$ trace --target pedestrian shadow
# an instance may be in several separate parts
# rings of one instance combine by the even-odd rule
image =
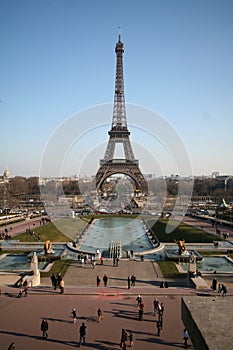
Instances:
[[[1,334],[9,335],[17,337],[32,338],[30,339],[40,340],[44,342],[48,342],[61,344],[74,347],[75,346],[77,346],[77,342],[73,341],[60,340],[53,338],[46,338],[46,340],[41,336],[36,335],[32,335],[25,333],[13,332],[9,331],[5,331],[1,330],[0,333]]]
[[[73,319],[72,317],[72,321],[67,320],[58,318],[46,317],[41,317],[41,319],[48,319],[46,320],[54,322],[69,323],[73,323]]]
[[[134,307],[134,304],[130,303],[116,302],[112,302],[109,304],[115,305],[119,305],[128,307],[131,306],[129,307]]]
[[[113,317],[122,318],[130,320],[136,320],[138,318],[138,314],[132,311],[131,313],[131,311],[121,310],[113,310],[111,311],[105,311],[106,315],[108,313],[113,315]]]
[[[17,298],[18,297],[18,293],[12,293],[6,292],[3,294],[7,297],[13,298]]]
[[[138,284],[142,285],[143,284],[155,286],[159,286],[160,285],[160,281],[158,280],[159,281],[151,280],[138,280],[137,278],[135,285],[136,286],[131,286],[131,288],[133,288],[137,286]],[[127,278],[111,277],[109,277],[109,280],[122,281],[124,281],[126,286],[127,286]]]
[[[80,316],[76,319],[84,320],[88,321],[86,322],[98,323],[98,317],[96,316]]]
[[[99,350],[119,350],[120,340],[119,343],[106,341],[100,340],[96,340],[94,341],[99,343],[100,344],[92,343],[86,343],[85,346],[88,346],[86,347],[91,348]]]
[[[113,314],[113,317],[122,318],[130,320],[138,320],[138,312],[126,310],[114,310],[110,311],[105,311],[105,313]],[[154,323],[155,321],[155,320],[147,318],[144,317],[152,315],[148,312],[144,312],[143,319],[144,322],[150,322]]]
[[[29,289],[29,293],[32,293],[33,295],[33,292],[40,293],[53,294],[58,295],[56,294],[60,294],[60,292],[59,288],[58,288],[54,290],[53,287],[47,286],[43,286],[39,287],[33,287]]]
[[[180,348],[184,348],[184,343],[176,342],[167,341],[161,338],[155,334],[156,337],[143,339],[140,339],[141,342],[149,343],[160,344],[161,348],[163,347],[161,346],[170,346]],[[189,349],[194,349],[194,347],[190,345],[189,344]]]

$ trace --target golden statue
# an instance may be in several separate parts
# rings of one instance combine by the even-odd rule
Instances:
[[[186,252],[185,240],[183,239],[181,240],[174,240],[174,242],[178,245],[179,249],[179,255],[181,255]]]
[[[52,250],[52,245],[50,241],[51,240],[47,240],[45,243],[44,247],[45,253],[46,254],[50,254],[55,252]]]

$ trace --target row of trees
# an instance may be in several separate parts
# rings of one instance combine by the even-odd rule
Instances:
[[[32,198],[36,200],[40,200],[41,191],[44,192],[53,193],[57,196],[64,195],[78,195],[88,191],[91,187],[89,183],[82,180],[75,180],[65,179],[61,182],[59,182],[52,180],[46,183],[46,185],[40,187],[38,177],[30,177],[28,178],[17,176],[10,179],[8,183],[2,184],[0,187],[0,207],[4,207],[6,202],[10,206],[17,206],[22,200],[26,201]],[[233,199],[233,186],[230,182],[225,183],[224,179],[195,179],[193,185],[193,196],[213,196],[220,199],[224,198],[228,200]],[[180,180],[169,178],[165,180],[157,179],[152,179],[149,188],[152,188],[155,195],[163,190],[170,196],[176,196],[178,192]],[[187,188],[187,193],[190,193],[190,188],[192,188],[192,184],[191,180],[183,181],[182,179],[182,187],[183,189]]]
[[[195,196],[210,196],[215,197],[220,199],[224,198],[227,199],[231,199],[233,196],[233,183],[230,182],[226,184],[224,180],[222,179],[195,179],[193,184],[193,188],[192,195]],[[168,179],[166,185],[167,183],[167,193],[170,195],[177,195],[178,191],[179,181],[170,179]]]

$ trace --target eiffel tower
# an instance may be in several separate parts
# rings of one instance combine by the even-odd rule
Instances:
[[[98,192],[101,192],[102,185],[109,176],[116,174],[124,174],[130,177],[134,181],[135,192],[140,192],[147,195],[148,188],[147,183],[139,168],[139,161],[135,159],[129,137],[130,133],[127,126],[125,102],[124,90],[123,67],[123,60],[124,46],[121,40],[121,34],[119,33],[118,41],[115,48],[116,58],[116,75],[115,84],[114,105],[113,110],[112,125],[111,129],[108,133],[109,135],[109,139],[104,158],[100,160],[100,167],[96,175],[96,188]],[[117,143],[123,145],[124,155],[124,159],[114,158],[115,147]]]

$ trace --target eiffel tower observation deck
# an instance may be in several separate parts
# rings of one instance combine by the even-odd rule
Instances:
[[[119,32],[118,41],[115,48],[116,58],[116,74],[115,85],[114,102],[112,122],[111,130],[108,132],[109,136],[108,144],[105,153],[104,158],[100,160],[100,167],[96,175],[96,188],[98,192],[101,192],[104,183],[106,179],[115,174],[123,174],[130,177],[133,181],[135,192],[139,192],[146,195],[148,190],[148,186],[144,177],[139,168],[139,161],[135,157],[131,145],[129,135],[130,137],[130,132],[128,129],[127,124],[124,89],[123,66],[123,60],[124,46],[121,40],[121,35]],[[115,152],[116,144],[121,144],[123,150],[124,156],[122,159],[114,158]]]

